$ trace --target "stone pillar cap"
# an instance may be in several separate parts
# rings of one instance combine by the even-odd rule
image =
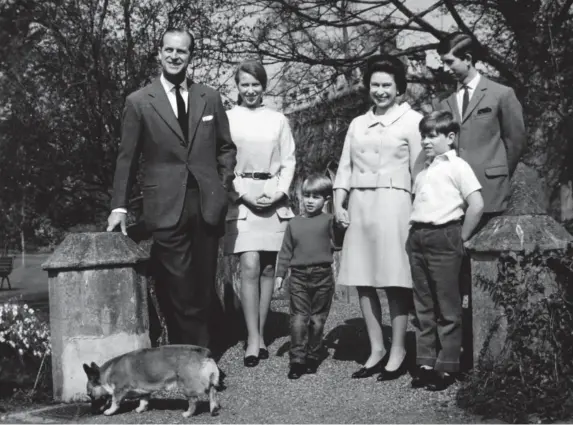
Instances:
[[[57,248],[48,260],[41,265],[44,270],[79,269],[94,268],[100,266],[109,266],[132,265],[149,259],[149,254],[128,237],[119,232],[87,232],[83,233],[69,233],[64,240]]]
[[[471,253],[495,253],[511,251],[518,252],[530,252],[537,248],[542,251],[565,250],[571,245],[573,238],[562,225],[547,214],[544,198],[544,187],[536,171],[523,163],[519,163],[511,182],[511,194],[506,211],[501,215],[493,218],[475,235],[468,242],[466,246]]]

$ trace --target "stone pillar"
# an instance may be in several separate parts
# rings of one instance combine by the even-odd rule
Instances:
[[[485,283],[489,282],[495,285],[502,285],[506,282],[498,281],[498,273],[499,257],[501,253],[511,253],[526,254],[537,248],[544,253],[555,251],[565,251],[573,239],[563,226],[547,215],[544,199],[544,189],[536,172],[532,169],[520,163],[512,179],[511,194],[508,208],[503,214],[492,219],[469,241],[468,248],[471,257],[472,279],[472,307],[473,355],[474,365],[478,365],[478,360],[483,357],[496,358],[501,354],[507,334],[507,322],[504,310],[493,298]],[[552,276],[548,275],[542,278],[546,295],[557,289]]]
[[[69,234],[42,267],[49,272],[49,297],[52,358],[53,392],[55,401],[72,402],[86,399],[86,377],[81,364],[93,361],[100,365],[111,358],[129,351],[150,346],[148,331],[149,327],[145,270],[148,254],[129,238],[120,233],[110,232],[94,233],[75,233]]]

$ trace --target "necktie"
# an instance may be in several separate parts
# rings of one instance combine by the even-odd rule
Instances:
[[[175,91],[177,107],[177,115],[178,121],[183,133],[185,141],[186,145],[188,141],[188,123],[186,110],[184,101],[182,96],[180,92],[181,86],[179,85],[175,85]]]
[[[463,86],[464,94],[463,92],[462,111],[462,117],[464,116],[468,106],[469,102],[469,87],[466,85]]]

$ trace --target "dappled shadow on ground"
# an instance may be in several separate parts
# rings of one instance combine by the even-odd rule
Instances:
[[[213,331],[212,335],[218,335],[216,344],[215,355],[216,359],[221,358],[226,351],[241,341],[246,342],[247,334],[245,322],[242,309],[227,308],[226,312],[221,312],[221,320],[217,320],[216,330]],[[276,340],[289,335],[289,314],[284,312],[271,310],[268,314],[265,331],[265,342],[267,346],[272,345]]]
[[[362,364],[366,361],[370,353],[370,345],[365,323],[362,318],[353,318],[347,320],[330,331],[324,338],[324,344],[326,348],[333,351],[332,358],[336,360],[347,361],[353,361]],[[415,335],[413,331],[408,331],[406,335],[406,348],[408,352],[408,359],[410,362],[413,358],[415,364]],[[390,350],[392,330],[391,326],[385,325],[383,327],[384,343],[386,350]]]

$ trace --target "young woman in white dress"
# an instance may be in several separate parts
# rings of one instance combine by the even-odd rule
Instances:
[[[274,288],[274,271],[277,253],[280,249],[288,220],[294,216],[288,202],[288,194],[295,170],[295,145],[287,118],[283,114],[262,105],[263,92],[266,88],[267,75],[261,62],[249,60],[240,64],[235,74],[235,79],[239,93],[239,103],[228,112],[231,136],[237,147],[237,161],[234,184],[237,200],[229,209],[226,222],[225,254],[236,254],[240,256],[241,281],[240,296],[248,334],[244,363],[248,367],[256,366],[260,359],[268,358],[269,354],[264,339],[264,329]]]
[[[379,372],[378,380],[382,381],[395,379],[406,371],[406,360],[405,339],[409,309],[412,304],[412,282],[406,246],[411,208],[411,178],[424,160],[418,125],[423,115],[412,110],[406,102],[399,104],[398,99],[406,91],[406,69],[399,59],[375,55],[368,61],[363,80],[373,106],[367,113],[357,117],[351,122],[346,137],[334,185],[335,192],[334,201],[335,215],[338,222],[348,227],[343,244],[341,261],[337,284],[356,287],[370,342],[371,352],[364,366],[353,374],[352,378],[364,378]],[[391,350],[386,354],[382,336],[381,305],[376,289],[384,289],[388,299],[392,330]],[[348,211],[343,205],[348,196]]]

